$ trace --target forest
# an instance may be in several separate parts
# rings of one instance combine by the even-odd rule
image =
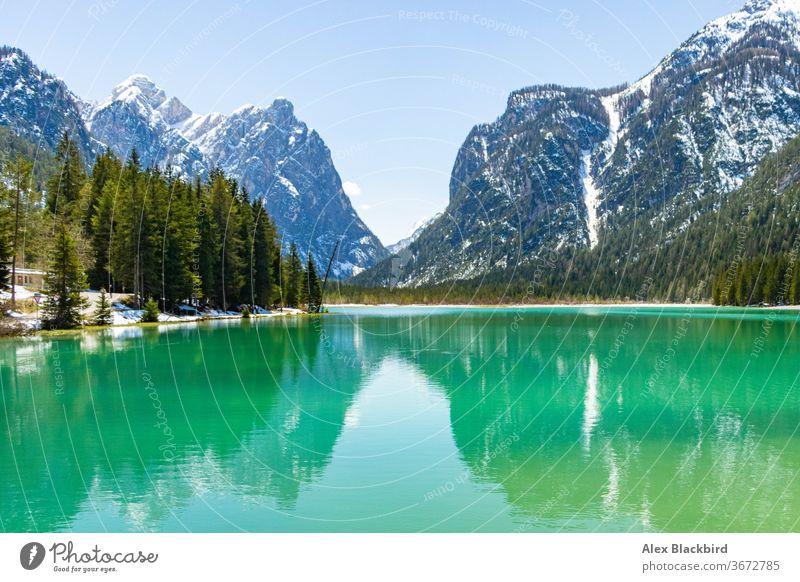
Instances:
[[[230,310],[245,306],[305,307],[308,311],[319,311],[322,301],[320,278],[311,255],[303,260],[293,242],[284,255],[281,237],[261,200],[250,200],[247,191],[217,169],[202,180],[188,181],[167,169],[143,168],[135,149],[124,163],[108,150],[97,156],[88,173],[77,146],[68,133],[64,133],[52,159],[26,147],[6,130],[0,136],[2,148],[0,183],[0,288],[9,288],[12,269],[28,267],[46,271],[45,327],[72,327],[81,322],[74,317],[49,317],[60,310],[79,311],[84,305],[79,292],[89,289],[128,294],[140,308],[151,298],[163,312],[173,311],[180,303]]]

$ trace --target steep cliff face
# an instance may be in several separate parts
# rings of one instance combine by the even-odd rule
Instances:
[[[318,133],[296,118],[292,104],[286,99],[276,99],[269,108],[247,106],[240,108],[230,116],[211,123],[199,121],[212,127],[205,132],[196,130],[197,121],[191,121],[183,127],[191,128],[196,144],[206,160],[239,179],[253,197],[264,197],[281,233],[285,233],[285,246],[294,240],[302,251],[310,249],[319,261],[327,262],[337,239],[341,241],[333,267],[336,276],[343,277],[355,274],[376,263],[387,254],[381,243],[358,216],[343,190],[340,177],[333,163],[330,151]]]
[[[196,146],[184,137],[179,130],[180,124],[191,116],[191,111],[176,98],[170,98],[145,75],[134,75],[114,88],[110,96],[99,104],[87,104],[84,108],[84,115],[87,127],[95,138],[112,149],[122,159],[127,159],[132,149],[136,149],[144,165],[170,165],[178,172],[188,177],[204,174],[208,169],[208,164]]]

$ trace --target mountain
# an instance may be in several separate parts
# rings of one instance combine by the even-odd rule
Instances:
[[[397,261],[386,261],[358,277],[355,282],[412,286],[502,273],[508,277],[535,264],[545,273],[578,256],[587,267],[586,289],[591,288],[593,269],[604,269],[612,280],[651,248],[659,249],[675,239],[706,212],[720,207],[727,196],[755,171],[762,159],[800,132],[800,0],[750,0],[741,10],[708,23],[633,85],[598,90],[547,85],[524,88],[510,94],[505,111],[496,121],[475,126],[459,150],[451,174],[449,203],[445,213],[413,242],[398,274]]]
[[[246,105],[227,115],[218,113],[196,114],[175,97],[170,97],[145,75],[135,75],[120,83],[104,101],[84,108],[85,121],[92,134],[124,159],[135,147],[145,163],[160,166],[170,165],[187,177],[203,176],[213,168],[219,168],[237,179],[252,197],[264,198],[268,209],[284,238],[285,249],[294,241],[303,256],[310,250],[319,264],[327,264],[337,239],[341,241],[332,269],[335,277],[346,277],[358,273],[386,256],[386,252],[378,239],[357,215],[344,191],[329,150],[318,133],[296,118],[292,102],[278,98],[268,108]]]
[[[135,147],[143,164],[159,166],[171,165],[176,171],[187,177],[202,176],[210,169],[198,148],[183,136],[179,130],[180,124],[192,115],[191,111],[175,98],[167,99],[164,91],[159,88],[145,75],[134,75],[116,86],[108,98],[97,104],[87,103],[83,108],[83,116],[87,127],[93,136],[111,149],[119,157],[125,161]]]
[[[310,251],[319,264],[327,265],[337,239],[340,243],[332,268],[333,276],[341,278],[357,274],[385,257],[387,253],[378,239],[359,217],[345,194],[329,150],[319,134],[295,117],[292,103],[285,99],[276,99],[270,107],[244,106],[229,114],[196,114],[174,96],[169,96],[146,75],[134,75],[117,85],[107,98],[97,103],[84,102],[70,92],[64,83],[40,69],[19,49],[5,47],[0,50],[0,125],[8,126],[19,136],[48,152],[53,151],[62,133],[67,130],[78,140],[85,161],[90,164],[96,153],[108,147],[124,160],[135,147],[144,165],[167,166],[188,179],[205,176],[212,168],[219,168],[238,180],[251,196],[265,198],[267,208],[277,225],[286,249],[295,241],[303,257]]]
[[[397,254],[409,247],[411,243],[417,240],[424,229],[434,222],[442,213],[436,213],[435,215],[427,219],[422,220],[415,224],[412,232],[409,236],[399,240],[395,243],[386,246],[386,250],[392,255]]]
[[[0,50],[0,125],[13,129],[15,134],[35,146],[49,152],[53,152],[64,131],[69,131],[75,138],[85,159],[93,159],[96,146],[82,120],[80,100],[71,92],[61,80],[38,68],[24,52],[13,47],[3,46]]]

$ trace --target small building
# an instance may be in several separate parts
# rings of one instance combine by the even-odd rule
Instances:
[[[44,280],[46,273],[43,271],[25,268],[16,268],[15,273],[15,285],[25,287],[31,290],[42,291],[44,288]]]

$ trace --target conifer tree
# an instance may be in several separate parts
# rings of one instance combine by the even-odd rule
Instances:
[[[109,301],[108,296],[104,288],[101,288],[98,302],[96,306],[92,323],[96,326],[106,326],[111,324],[113,320],[111,305]]]
[[[22,234],[21,229],[24,212],[29,203],[33,168],[33,164],[21,155],[17,155],[14,159],[7,164],[3,171],[2,181],[10,185],[9,189],[3,188],[2,202],[3,208],[1,220],[5,222],[7,240],[5,244],[9,245],[8,256],[4,259],[10,262],[10,280],[14,280],[17,266],[17,262],[21,255],[21,244]],[[15,308],[15,289],[12,287],[11,298],[11,307]]]
[[[252,304],[256,302],[254,281],[255,271],[255,253],[254,240],[255,220],[253,216],[253,209],[249,201],[249,195],[245,189],[240,189],[236,198],[237,212],[239,219],[239,238],[241,242],[241,287],[239,301],[245,303]]]
[[[800,303],[800,266],[796,256],[791,264],[791,277],[789,285],[789,291],[787,303],[793,305]]]
[[[300,295],[304,276],[302,263],[296,245],[293,241],[290,246],[290,250],[288,258],[286,262],[286,287],[284,300],[285,306],[295,308],[299,306],[300,302]]]
[[[67,216],[74,210],[75,203],[79,198],[86,176],[80,153],[76,142],[70,137],[69,133],[65,131],[56,148],[56,160],[57,170],[47,182],[47,209],[54,214],[58,213]]]
[[[111,287],[111,262],[112,240],[114,233],[114,214],[115,210],[114,197],[116,185],[111,183],[107,183],[95,205],[91,228],[92,258],[92,263],[89,274],[89,283],[92,288]]]
[[[722,287],[721,282],[719,274],[712,283],[712,305],[721,305],[721,297]]]
[[[149,168],[143,175],[145,181],[144,195],[141,201],[136,231],[136,270],[138,274],[138,287],[135,292],[140,297],[159,296],[162,286],[161,258],[159,252],[164,234],[158,226],[164,224],[166,212],[168,192],[168,186],[160,170],[156,168]]]
[[[81,207],[81,214],[82,225],[87,236],[91,239],[94,234],[94,218],[106,190],[106,184],[110,184],[112,188],[116,186],[122,166],[119,161],[109,148],[104,153],[97,156],[91,172],[91,177],[88,181]]]
[[[318,313],[321,309],[322,296],[321,289],[321,283],[317,273],[316,267],[310,252],[307,261],[307,265],[305,275],[303,279],[304,297],[307,312],[312,313]]]
[[[197,261],[199,278],[201,282],[202,296],[208,303],[217,303],[217,281],[220,276],[220,260],[221,248],[220,237],[215,224],[208,208],[208,201],[205,192],[201,192],[199,201],[200,207],[198,215],[198,228],[200,239]]]
[[[241,237],[239,209],[236,198],[238,187],[237,182],[227,180],[221,171],[215,169],[209,177],[208,192],[208,204],[219,242],[218,271],[212,286],[213,301],[227,310],[229,306],[238,304],[241,299],[241,292],[244,282],[245,261]]]
[[[268,308],[272,305],[274,294],[274,256],[276,251],[275,244],[275,229],[260,200],[252,202],[252,214],[254,222],[252,260],[252,275],[255,304]]]
[[[157,276],[153,246],[151,226],[147,205],[147,190],[153,186],[148,184],[148,175],[141,171],[138,153],[134,149],[122,173],[114,206],[114,229],[111,241],[111,272],[115,285],[123,291],[132,292],[139,302],[155,290]]]
[[[285,299],[286,295],[287,281],[286,262],[282,252],[282,247],[280,241],[276,235],[276,244],[274,253],[273,266],[273,302],[278,303],[281,309],[286,305]]]
[[[86,288],[86,279],[82,270],[75,244],[66,227],[62,222],[57,228],[50,268],[45,278],[45,288],[47,296],[44,304],[42,322],[44,327],[48,329],[70,329],[81,325],[82,311],[87,302],[80,295],[81,291]]]
[[[196,294],[196,289],[199,283],[199,275],[193,271],[194,262],[198,247],[197,224],[191,189],[184,181],[170,178],[163,193],[168,196],[164,216],[157,217],[160,234],[156,241],[157,245],[156,253],[162,294],[166,303],[165,308],[169,309],[181,300],[186,300]]]

